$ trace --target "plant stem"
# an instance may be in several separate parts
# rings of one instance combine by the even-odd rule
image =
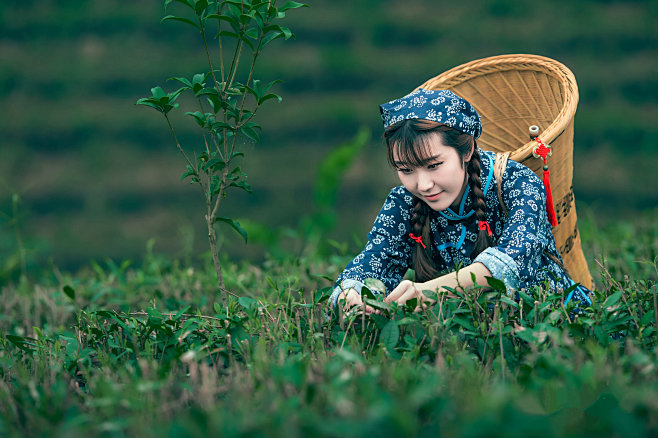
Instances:
[[[222,41],[223,39],[221,35],[221,20],[217,20],[218,22],[218,41],[219,53],[220,71],[222,83],[225,81],[224,66],[223,46]],[[221,7],[218,7],[217,13],[221,15]],[[217,86],[218,92],[221,92],[221,87]]]
[[[226,290],[220,263],[219,260],[217,246],[217,241],[216,232],[214,228],[215,215],[216,207],[211,214],[210,207],[210,201],[207,201],[207,207],[208,213],[206,216],[206,220],[208,231],[208,235],[209,243],[211,248],[211,252],[217,276],[218,286],[222,292]]]
[[[165,114],[164,116],[166,120],[172,134],[177,147],[182,155],[183,155],[188,164],[189,165],[193,168],[195,168],[191,161],[183,149],[178,140],[177,136],[168,116]],[[197,171],[198,173],[198,168]]]
[[[200,31],[205,51],[207,59],[208,64],[210,68],[210,72],[218,92],[221,88],[216,78],[209,50],[205,33],[205,27],[202,22],[199,16],[199,23],[201,27],[201,31]],[[220,49],[221,47],[221,37],[219,37],[220,41]],[[221,19],[217,21],[221,23]],[[221,54],[220,57],[221,60]]]

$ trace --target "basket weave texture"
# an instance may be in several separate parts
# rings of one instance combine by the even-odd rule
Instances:
[[[551,144],[553,151],[548,159],[553,197],[558,224],[552,231],[566,267],[573,280],[591,289],[592,279],[582,250],[572,185],[573,167],[573,140],[574,118],[578,101],[578,90],[574,75],[566,66],[552,59],[535,55],[520,54],[496,56],[473,61],[451,69],[425,82],[418,88],[431,89],[448,89],[469,101],[482,117],[483,134],[478,140],[478,145],[484,149],[496,152],[510,152],[510,158],[527,166],[543,179],[543,160],[534,157],[532,152],[536,142],[529,138],[528,127],[536,124],[540,129],[539,136],[545,144]]]

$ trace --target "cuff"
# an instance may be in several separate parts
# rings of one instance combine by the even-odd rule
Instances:
[[[513,295],[515,290],[518,290],[520,282],[518,267],[512,258],[494,247],[487,248],[477,256],[473,262],[480,262],[490,271],[493,277],[504,282],[509,295]]]
[[[365,286],[365,284],[358,280],[350,279],[346,279],[341,282],[341,284],[335,287],[330,297],[330,301],[333,307],[335,307],[337,303],[340,293],[344,290],[351,289],[355,289],[359,293],[361,293],[361,288]]]

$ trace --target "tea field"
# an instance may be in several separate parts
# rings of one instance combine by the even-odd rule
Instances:
[[[314,255],[312,242],[299,240],[299,248],[278,252],[259,265],[223,260],[228,296],[217,294],[215,273],[208,254],[177,261],[148,248],[142,262],[103,260],[72,274],[53,268],[4,284],[0,292],[0,436],[367,436],[529,436],[654,436],[658,434],[657,277],[658,220],[655,213],[638,217],[636,222],[601,225],[586,217],[579,223],[597,285],[591,308],[564,307],[561,295],[535,290],[522,293],[518,302],[507,298],[494,281],[491,289],[456,290],[461,298],[440,298],[437,306],[415,314],[405,307],[389,306],[373,297],[370,302],[382,312],[368,317],[355,311],[333,313],[326,307],[332,281],[351,256],[336,249],[325,256]]]

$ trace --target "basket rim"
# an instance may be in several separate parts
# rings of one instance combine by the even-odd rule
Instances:
[[[574,74],[563,64],[551,58],[532,54],[503,54],[475,60],[457,66],[429,79],[417,88],[432,89],[439,89],[443,88],[450,89],[472,78],[493,73],[512,70],[523,71],[539,71],[556,78],[562,90],[564,101],[558,114],[551,124],[544,129],[539,135],[545,143],[551,143],[560,135],[573,120],[576,110],[579,98],[577,83]],[[530,141],[511,152],[510,158],[516,161],[524,160],[530,156],[535,145],[534,141]],[[453,90],[457,95],[461,94]]]

